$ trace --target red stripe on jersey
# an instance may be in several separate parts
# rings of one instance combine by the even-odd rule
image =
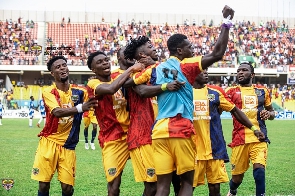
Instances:
[[[95,111],[95,115],[97,119],[100,129],[98,138],[99,140],[100,146],[103,148],[105,142],[112,141],[119,139],[124,135],[124,131],[120,124],[121,123],[117,120],[115,111],[113,108],[113,100],[112,95],[104,95],[100,97],[95,97],[98,102],[98,106],[94,107]],[[91,89],[88,85],[87,90],[90,98],[94,96],[93,89]]]
[[[53,115],[50,110],[46,103],[44,103],[45,107],[46,115],[46,122],[45,126],[42,131],[38,134],[38,137],[42,136],[46,137],[52,134],[57,132],[58,126],[59,118]],[[53,88],[51,91],[51,92],[55,97],[59,104],[60,104],[60,97],[58,92],[57,89]],[[43,99],[44,101],[44,98]]]
[[[193,85],[194,82],[197,76],[197,75],[201,73],[201,69],[200,71],[199,66],[196,66],[196,63],[180,63],[180,66],[183,73],[191,85]]]
[[[237,120],[233,115],[233,124],[234,128],[232,134],[232,143],[231,143],[227,146],[235,146],[243,144],[245,144],[245,129],[244,125],[243,125],[237,121]],[[242,109],[242,101],[241,92],[239,87],[230,87],[228,91],[226,92],[229,97],[230,97],[232,101],[236,106],[237,108]]]

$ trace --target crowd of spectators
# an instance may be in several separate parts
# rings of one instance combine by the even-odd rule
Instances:
[[[125,23],[125,22],[119,19],[113,23],[106,23],[103,17],[101,23],[97,24],[92,24],[92,30],[85,30],[83,37],[74,34],[75,40],[71,42],[63,41],[59,43],[51,37],[47,37],[44,56],[45,61],[56,55],[65,55],[68,60],[68,65],[86,66],[86,60],[89,54],[97,49],[103,51],[110,56],[112,65],[117,65],[116,53],[120,47],[125,45],[131,39],[143,35],[149,37],[152,41],[156,48],[160,61],[164,61],[169,55],[166,44],[167,39],[172,35],[176,33],[182,33],[188,36],[193,44],[196,55],[204,55],[212,52],[215,43],[220,32],[220,22],[215,25],[212,19],[207,25],[205,20],[197,24],[195,20],[191,22],[187,19],[184,20],[183,24],[171,25],[167,23],[158,25],[153,24],[149,21],[137,22],[134,19]],[[268,68],[278,68],[285,70],[284,65],[293,64],[295,53],[295,33],[294,29],[290,29],[284,20],[282,22],[273,20],[265,22],[262,21],[258,24],[248,21],[236,21],[230,31],[230,37],[227,49],[223,60],[213,65],[213,67],[235,67],[239,55],[253,56],[257,67]],[[28,19],[25,24],[21,22],[22,18],[19,17],[17,21],[8,20],[0,21],[0,64],[23,65],[31,65],[40,64],[39,57],[41,51],[36,34],[31,32],[36,29],[34,21]],[[64,16],[59,27],[65,29],[71,25],[69,17],[66,26]]]
[[[48,46],[70,46],[71,50],[60,49],[53,52],[49,52],[47,58],[51,58],[52,55],[63,54],[69,59],[69,65],[84,65],[88,55],[95,50],[101,50],[111,57],[112,64],[117,65],[116,53],[119,48],[127,43],[131,39],[139,36],[144,35],[150,38],[157,49],[157,53],[161,60],[165,60],[169,55],[166,45],[166,41],[172,34],[179,33],[186,34],[192,42],[194,46],[196,55],[204,55],[212,51],[220,30],[220,25],[214,25],[212,19],[207,26],[204,19],[199,25],[193,20],[192,24],[186,19],[183,24],[171,25],[167,23],[159,25],[154,25],[147,21],[136,23],[134,19],[126,23],[118,19],[117,23],[111,23],[107,24],[103,21],[99,24],[93,24],[93,32],[86,32],[83,39],[77,37],[73,43],[57,43],[49,37]],[[264,23],[262,20],[257,26],[254,22],[246,21],[236,21],[231,29],[228,47],[223,60],[212,66],[217,67],[234,67],[238,61],[237,55],[246,55],[253,56],[256,62],[256,67],[271,68],[277,68],[278,65],[283,66],[289,64],[293,64],[293,59],[295,55],[295,36],[293,28],[290,31],[284,20],[283,22],[271,20]]]
[[[17,21],[12,21],[12,19],[7,19],[4,21],[0,21],[0,64],[21,65],[32,65],[39,64],[38,57],[40,53],[40,47],[38,47],[38,41],[36,36],[37,34],[36,32],[32,33],[35,28],[36,25],[33,20],[27,20],[26,23],[22,23],[20,16]]]

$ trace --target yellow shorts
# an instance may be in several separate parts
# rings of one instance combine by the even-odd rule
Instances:
[[[92,117],[84,117],[83,119],[84,123],[84,127],[86,128],[89,127],[90,123],[97,124],[98,124],[97,120],[95,116],[90,116]]]
[[[195,166],[194,182],[193,185],[194,187],[205,184],[205,176],[206,174],[207,182],[213,184],[217,184],[227,182],[229,181],[228,175],[227,174],[225,165],[224,160],[216,160],[210,159],[212,160],[198,160]]]
[[[56,170],[57,170],[58,174],[58,180],[63,183],[74,186],[76,165],[76,155],[74,150],[70,150],[58,145],[54,142],[49,140],[44,137],[42,137],[39,142],[39,144],[36,153],[31,176],[32,179],[43,182],[50,182]]]
[[[248,170],[250,161],[248,160],[251,160],[252,164],[257,163],[261,164],[265,166],[266,166],[267,152],[268,152],[267,147],[267,143],[265,142],[258,142],[256,143],[250,143],[238,146],[232,148],[231,162],[232,168],[231,173],[232,171],[232,175],[237,175],[245,173]]]
[[[156,174],[160,175],[172,173],[176,169],[177,176],[186,172],[194,170],[195,161],[196,155],[195,149],[195,145],[192,138],[162,138],[158,139],[153,139],[152,144],[154,155],[154,159]]]
[[[130,151],[130,155],[132,164],[134,171],[135,182],[156,182],[157,180],[155,172],[155,168],[153,158],[153,152],[152,147],[150,144],[146,144],[148,145],[141,146],[138,148],[133,149]]]
[[[125,166],[127,161],[130,157],[128,146],[126,140],[126,135],[122,138],[114,141],[111,141],[104,143],[104,146],[102,150],[103,165],[104,167],[106,177],[108,182],[112,182],[123,170]]]

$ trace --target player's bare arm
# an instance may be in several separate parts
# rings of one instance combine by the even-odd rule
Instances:
[[[144,68],[142,64],[138,63],[130,67],[122,74],[115,80],[110,84],[105,83],[98,86],[97,87],[95,90],[96,96],[99,96],[107,94],[111,94],[111,95],[118,91],[121,86],[122,86],[132,73],[140,71]]]
[[[134,91],[139,95],[142,97],[149,98],[159,95],[161,93],[166,90],[172,91],[176,91],[180,89],[185,83],[186,82],[180,82],[177,80],[174,81],[170,83],[167,83],[167,85],[160,85],[152,86],[143,84],[141,85],[137,85],[133,87]]]
[[[221,60],[224,54],[227,47],[229,36],[229,28],[222,27],[221,30],[221,32],[216,43],[215,44],[213,51],[210,54],[203,56],[201,61],[202,67],[203,69],[207,69],[209,66],[218,61]],[[233,9],[226,5],[223,9],[222,11],[224,19],[229,17],[230,20],[232,20],[234,16],[234,12],[235,12]]]
[[[239,108],[235,107],[230,111],[233,116],[242,124],[250,129],[253,129],[252,127],[256,128],[254,129],[256,130],[253,130],[255,135],[259,140],[259,141],[263,141],[265,140],[265,136],[264,133],[259,130],[254,126],[253,125],[248,118]]]
[[[60,107],[53,109],[52,114],[57,117],[59,118],[64,117],[70,116],[82,111],[78,111],[81,110],[83,111],[81,112],[87,111],[94,107],[98,106],[97,101],[94,97],[92,99],[91,97],[88,101],[84,103],[80,106],[78,106],[70,108],[60,108]]]

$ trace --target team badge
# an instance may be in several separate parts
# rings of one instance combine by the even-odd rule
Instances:
[[[256,88],[255,93],[257,96],[261,96],[262,94],[263,93],[259,90],[257,89]]]
[[[155,169],[151,168],[148,168],[147,171],[147,175],[151,177],[153,177],[155,174]]]
[[[212,102],[213,101],[215,100],[215,95],[213,94],[208,94],[207,96],[208,100]]]
[[[12,179],[2,179],[2,185],[8,192],[14,185],[14,180]]]
[[[108,169],[108,171],[109,175],[113,176],[117,173],[117,169],[115,168],[112,168]]]
[[[33,168],[32,170],[32,174],[35,175],[39,174],[39,168]]]
[[[79,96],[77,95],[73,95],[72,94],[71,99],[73,102],[77,102],[79,100]]]
[[[234,170],[235,169],[235,165],[233,164],[231,164],[231,169]]]

